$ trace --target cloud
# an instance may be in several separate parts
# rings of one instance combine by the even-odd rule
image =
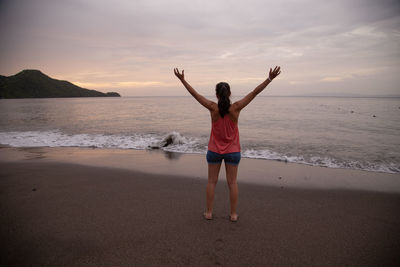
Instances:
[[[320,80],[320,81],[325,82],[333,82],[342,81],[343,79],[343,77],[334,76],[332,77],[325,77]]]
[[[398,78],[397,71],[400,66],[400,2],[393,0],[374,1],[370,0],[336,1],[298,0],[273,1],[251,0],[245,2],[237,1],[187,1],[179,0],[163,1],[137,0],[133,1],[75,0],[62,1],[42,0],[32,1],[15,0],[3,1],[0,7],[0,35],[5,37],[0,44],[0,72],[9,76],[25,68],[39,68],[50,75],[98,87],[107,85],[137,93],[142,86],[161,87],[176,84],[176,89],[169,91],[173,94],[182,93],[172,71],[174,67],[185,68],[189,82],[201,87],[203,93],[222,79],[240,85],[242,94],[265,79],[270,66],[281,65],[283,72],[275,86],[286,86],[279,91],[307,94],[320,88],[322,84],[329,84],[329,90],[334,90],[338,81],[347,82],[352,81],[351,90],[361,92],[365,86],[365,79],[371,79],[370,87],[375,86],[378,93],[393,92]]]
[[[139,87],[141,88],[146,87],[159,86],[164,84],[162,82],[154,81],[127,81],[119,82],[103,83],[99,83],[81,82],[77,81],[73,83],[81,87],[90,88],[131,88]]]

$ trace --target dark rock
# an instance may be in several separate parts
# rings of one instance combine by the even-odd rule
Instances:
[[[116,92],[107,92],[106,95],[110,97],[120,97],[120,94]]]
[[[158,149],[164,147],[166,147],[172,144],[179,143],[179,141],[180,135],[176,133],[172,132],[174,133],[170,133],[165,136],[162,141],[161,141],[157,144],[149,145],[148,148],[154,149]]]

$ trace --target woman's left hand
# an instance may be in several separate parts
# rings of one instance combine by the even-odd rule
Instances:
[[[174,72],[178,79],[179,78],[181,80],[185,79],[184,78],[184,70],[182,70],[182,74],[181,72],[180,74],[178,68],[176,68],[175,67]]]
[[[280,66],[276,66],[273,71],[271,67],[269,73],[269,78],[271,82],[274,78],[275,78],[281,73],[280,68]]]

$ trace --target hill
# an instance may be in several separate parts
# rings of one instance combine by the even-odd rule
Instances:
[[[67,81],[53,79],[38,70],[24,70],[12,76],[0,76],[0,98],[45,98],[68,97],[106,97],[110,96],[115,97],[121,96],[115,92],[104,93],[94,90],[85,89],[75,85]]]

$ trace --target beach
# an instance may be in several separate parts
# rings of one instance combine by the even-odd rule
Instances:
[[[239,222],[233,223],[228,220],[229,206],[228,191],[222,167],[216,190],[213,221],[206,221],[202,216],[205,207],[206,163],[204,155],[144,151],[79,148],[22,148],[0,147],[1,233],[3,246],[1,260],[1,266],[219,266],[396,266],[400,260],[400,202],[399,175],[357,170],[327,168],[266,160],[243,159],[239,168]]]
[[[398,73],[400,58],[400,1],[211,1],[82,1],[42,1],[0,1],[1,36],[5,36],[0,44],[0,236],[2,244],[0,266],[279,266],[400,266],[400,77]],[[239,168],[222,165],[215,185],[217,165],[209,168],[214,152],[236,164],[240,158]]]

